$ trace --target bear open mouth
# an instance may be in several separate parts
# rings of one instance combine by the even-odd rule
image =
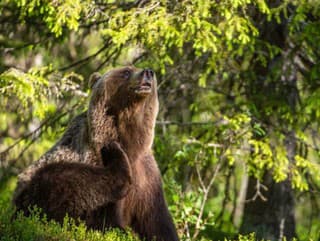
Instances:
[[[151,83],[147,83],[149,82],[145,83],[144,83],[140,85],[135,89],[135,93],[138,94],[144,95],[146,94],[150,94],[152,89]]]

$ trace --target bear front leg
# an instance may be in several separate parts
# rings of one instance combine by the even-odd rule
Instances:
[[[106,169],[107,174],[110,178],[110,182],[109,186],[111,194],[114,198],[114,199],[118,200],[125,196],[128,192],[131,184],[132,184],[132,169],[127,155],[122,148],[118,142],[113,141],[101,148],[101,156],[103,164]]]

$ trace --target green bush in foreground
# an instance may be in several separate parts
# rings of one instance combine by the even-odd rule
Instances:
[[[62,225],[53,221],[49,221],[44,217],[40,217],[38,209],[34,211],[31,217],[25,217],[20,213],[18,214],[16,219],[12,219],[14,209],[11,204],[12,193],[15,187],[16,181],[14,177],[1,184],[0,187],[0,241],[71,241],[77,241],[123,241],[138,241],[139,239],[133,236],[130,232],[126,233],[117,229],[113,229],[105,233],[97,231],[87,230],[84,224],[76,225],[73,220],[66,217]]]
[[[53,221],[49,221],[44,217],[40,217],[39,210],[35,209],[30,217],[24,217],[20,212],[15,219],[12,219],[14,209],[11,204],[12,193],[16,184],[16,178],[11,178],[0,185],[0,241],[139,241],[139,239],[129,232],[126,232],[115,229],[110,230],[104,233],[87,229],[84,224],[76,225],[74,221],[66,217],[62,225]],[[255,241],[255,234],[245,236],[239,236],[238,241]],[[209,239],[201,238],[197,240],[205,241]]]
[[[77,241],[89,241],[93,240],[100,241],[120,241],[125,240],[134,241],[138,241],[139,239],[128,233],[127,234],[119,230],[115,229],[109,231],[104,234],[101,232],[89,230],[86,229],[85,225],[75,225],[73,221],[67,218],[65,220],[64,224],[62,225],[52,221],[48,221],[39,217],[38,212],[35,212],[32,216],[27,218],[20,215],[18,215],[17,219],[11,221],[10,219],[12,212],[8,208],[6,213],[1,213],[1,224],[0,231],[1,241],[11,241],[15,240],[20,241],[38,241],[42,240],[51,241],[68,241],[72,240]]]

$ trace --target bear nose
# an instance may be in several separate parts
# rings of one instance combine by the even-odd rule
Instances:
[[[154,74],[153,70],[149,69],[144,69],[142,72],[143,80],[149,82],[151,82],[153,80]]]

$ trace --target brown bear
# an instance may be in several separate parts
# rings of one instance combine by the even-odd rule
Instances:
[[[29,216],[31,208],[35,205],[40,208],[46,215],[48,219],[53,219],[61,223],[66,215],[75,219],[79,219],[85,222],[88,227],[95,227],[95,222],[92,218],[91,212],[101,207],[113,207],[117,201],[124,197],[127,193],[131,183],[132,173],[128,158],[118,143],[112,142],[101,149],[101,155],[104,167],[96,166],[82,163],[68,162],[50,163],[37,170],[26,187],[15,199],[15,204],[18,211],[23,211],[25,215]],[[117,213],[106,213],[106,225],[115,227],[121,225]]]
[[[141,237],[151,241],[154,237],[157,241],[176,241],[178,237],[164,198],[161,177],[157,164],[153,156],[151,148],[153,142],[155,122],[158,110],[157,86],[155,74],[150,68],[143,70],[130,66],[112,70],[100,77],[92,78],[91,84],[92,92],[88,110],[77,117],[71,122],[65,133],[55,146],[50,150],[35,164],[30,167],[19,176],[19,182],[16,192],[16,196],[24,189],[38,168],[52,162],[67,161],[88,163],[94,165],[101,165],[101,159],[98,154],[105,143],[112,140],[119,142],[129,159],[132,170],[132,183],[126,196],[112,207],[103,207],[91,213],[92,220],[95,220],[94,226],[99,229],[103,228],[104,219],[103,214],[113,212],[118,214],[120,222],[119,227],[129,227]]]

